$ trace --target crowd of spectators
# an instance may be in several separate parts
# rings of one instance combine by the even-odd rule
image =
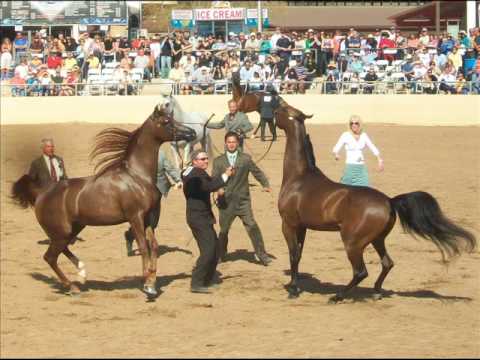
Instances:
[[[1,41],[1,80],[11,82],[13,95],[72,95],[80,93],[95,83],[108,83],[114,94],[133,94],[139,91],[138,83],[151,82],[153,78],[162,78],[164,82],[172,82],[178,94],[229,92],[232,72],[239,71],[241,80],[250,90],[263,90],[269,82],[281,93],[304,93],[308,89],[321,84],[324,93],[372,93],[386,89],[380,85],[400,83],[408,92],[461,94],[480,93],[480,32],[478,28],[459,32],[458,38],[446,33],[436,36],[423,27],[417,34],[405,34],[393,28],[362,35],[353,28],[346,33],[309,30],[305,32],[287,32],[277,27],[273,33],[229,33],[225,42],[222,37],[200,36],[187,31],[153,35],[149,38],[141,37],[130,41],[125,37],[114,38],[109,35],[82,33],[78,39],[60,34],[55,37],[36,32],[30,44],[23,33],[18,33],[12,43],[7,37]]]

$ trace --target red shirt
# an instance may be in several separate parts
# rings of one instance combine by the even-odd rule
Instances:
[[[56,69],[58,66],[62,66],[63,61],[62,57],[58,56],[49,56],[47,60],[47,65],[49,69]]]

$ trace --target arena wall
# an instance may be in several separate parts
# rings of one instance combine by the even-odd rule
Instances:
[[[401,125],[452,126],[480,125],[480,96],[420,95],[331,95],[306,94],[304,95],[288,95],[282,96],[287,102],[308,114],[315,114],[308,123],[323,124],[345,123],[352,114],[359,114],[366,122],[389,123]],[[156,96],[85,96],[83,97],[41,97],[37,98],[5,97],[1,98],[1,124],[27,124],[81,122],[110,123],[142,123],[161,99]],[[186,111],[198,111],[216,114],[212,121],[219,121],[227,111],[227,102],[231,95],[206,95],[204,96],[176,96],[180,103]],[[248,114],[252,122],[256,123],[259,119],[258,113]]]

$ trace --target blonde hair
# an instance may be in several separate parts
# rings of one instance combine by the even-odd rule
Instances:
[[[352,134],[353,132],[351,128],[351,122],[354,121],[358,122],[359,124],[359,133],[362,133],[363,131],[363,122],[360,116],[355,114],[351,116],[348,123],[348,129]]]

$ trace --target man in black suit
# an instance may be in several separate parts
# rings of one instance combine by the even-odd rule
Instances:
[[[52,182],[57,182],[68,178],[66,172],[64,162],[62,158],[54,154],[55,148],[53,140],[54,139],[46,138],[42,140],[41,150],[42,148],[42,155],[38,158],[32,161],[29,172],[29,175],[38,186],[45,187]]]
[[[195,293],[210,293],[209,287],[213,285],[213,281],[218,261],[217,249],[218,245],[218,238],[213,226],[216,221],[212,209],[210,199],[210,194],[225,186],[229,177],[233,174],[233,167],[228,167],[223,174],[211,178],[206,171],[208,167],[208,156],[204,151],[196,150],[191,154],[192,166],[187,168],[182,174],[183,188],[186,200],[186,216],[187,222],[199,247],[200,255],[192,272],[191,285],[191,291]]]

